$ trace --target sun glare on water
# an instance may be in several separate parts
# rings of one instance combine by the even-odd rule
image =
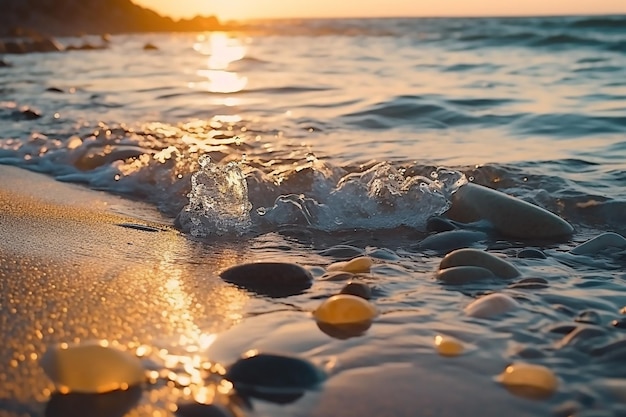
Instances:
[[[240,92],[246,87],[248,80],[246,76],[241,76],[236,72],[228,70],[230,64],[245,57],[246,52],[246,48],[240,39],[232,37],[222,32],[215,32],[208,34],[202,34],[198,35],[194,44],[194,50],[203,55],[207,56],[207,66],[198,70],[197,75],[206,80],[189,84],[190,88],[199,89],[215,93],[220,93],[224,94]],[[224,100],[224,105],[233,105],[233,100]]]

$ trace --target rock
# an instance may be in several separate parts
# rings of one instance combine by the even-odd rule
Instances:
[[[371,327],[372,321],[370,320],[355,323],[335,324],[331,324],[319,321],[316,321],[318,328],[324,333],[331,337],[341,340],[345,340],[350,338],[362,336]]]
[[[485,251],[468,248],[455,250],[446,255],[442,260],[439,267],[440,270],[460,266],[474,266],[484,268],[490,270],[496,276],[503,278],[514,278],[522,275],[515,267],[506,261]]]
[[[352,279],[355,275],[349,272],[339,271],[332,271],[324,274],[320,279],[320,280],[329,281],[346,281]]]
[[[348,283],[341,289],[340,294],[345,294],[352,295],[363,298],[363,299],[368,300],[371,298],[372,293],[371,289],[367,284],[360,282],[355,282],[353,281]]]
[[[505,294],[499,293],[494,293],[482,297],[474,301],[467,306],[464,311],[469,316],[479,318],[490,318],[497,315],[503,314],[519,307],[519,303],[511,297]]]
[[[147,43],[143,46],[143,50],[147,50],[145,51],[152,50],[158,50],[159,48],[155,45],[151,43]]]
[[[595,254],[605,249],[610,248],[626,249],[626,238],[616,233],[607,232],[593,238],[577,246],[570,251],[571,254],[578,255],[584,255]]]
[[[492,189],[472,183],[468,183],[460,187],[452,196],[452,205],[447,215],[456,221],[469,222],[481,219],[489,221],[499,233],[508,237],[526,239],[546,239],[565,238],[571,236],[574,231],[572,226],[556,215],[544,209],[532,204]]]
[[[542,278],[534,277],[524,278],[509,285],[508,288],[525,289],[543,289],[549,287],[548,281]]]
[[[426,225],[426,230],[430,232],[443,232],[457,230],[457,227],[454,222],[446,218],[438,216],[428,218]]]
[[[463,353],[464,349],[463,344],[459,341],[449,336],[437,335],[435,338],[435,345],[438,353],[442,356],[447,356],[451,357],[458,356]]]
[[[371,267],[373,264],[372,259],[366,256],[362,256],[353,259],[349,261],[336,262],[328,266],[327,271],[341,271],[353,273],[364,273],[369,272]]]
[[[275,297],[280,297],[299,294],[311,286],[313,278],[310,272],[304,268],[296,264],[275,262],[260,262],[258,263],[252,263],[236,265],[223,271],[219,274],[224,281],[235,284],[259,294]]]
[[[542,251],[537,249],[531,248],[526,248],[518,252],[517,257],[520,258],[542,259],[546,259],[547,257]]]
[[[436,279],[446,284],[455,285],[461,285],[484,280],[495,278],[495,275],[489,270],[485,268],[474,266],[458,266],[456,267],[452,267],[437,271],[436,275]]]
[[[295,357],[273,354],[262,353],[249,357],[240,359],[231,366],[223,377],[230,381],[238,392],[244,392],[250,394],[274,390],[299,393],[316,387],[326,379],[324,373],[313,364],[306,360]]]
[[[514,363],[506,368],[504,372],[497,377],[497,380],[503,384],[510,387],[520,386],[534,388],[544,391],[548,394],[552,394],[557,390],[559,383],[555,374],[549,369],[543,366],[539,365],[524,363]]]
[[[33,109],[26,107],[24,107],[19,110],[14,112],[15,116],[20,119],[25,120],[34,120],[38,119],[42,117],[40,113],[37,111]]]
[[[433,235],[427,237],[419,243],[418,248],[440,251],[448,251],[466,247],[483,240],[487,239],[487,234],[479,231],[463,230],[453,230],[449,231],[446,231]]]
[[[313,315],[317,321],[332,324],[344,324],[366,322],[373,320],[378,314],[376,307],[363,298],[352,295],[344,294],[339,294],[331,297],[323,302],[313,313]]]
[[[92,342],[71,346],[64,344],[48,349],[42,359],[42,367],[61,393],[103,393],[116,390],[124,390],[142,383],[145,379],[145,374],[141,361],[132,354],[108,346],[106,341]]]

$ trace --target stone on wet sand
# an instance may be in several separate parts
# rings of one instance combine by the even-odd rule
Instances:
[[[466,247],[483,240],[487,239],[487,234],[481,231],[463,230],[453,230],[449,231],[446,231],[429,236],[422,240],[418,245],[419,248],[424,249],[428,249],[438,251],[448,251]]]
[[[352,273],[343,271],[332,271],[325,273],[320,279],[320,280],[327,281],[347,281],[353,278],[355,276]]]
[[[479,318],[488,318],[508,312],[519,307],[519,303],[511,297],[505,294],[499,293],[494,293],[476,299],[465,308],[465,313],[469,316]]]
[[[371,267],[373,264],[372,259],[366,256],[362,256],[353,259],[349,261],[343,261],[334,263],[328,266],[327,270],[331,272],[336,271],[340,271],[354,273],[364,273],[369,272]]]
[[[310,272],[306,269],[296,264],[276,262],[259,262],[236,265],[221,272],[220,276],[224,281],[235,284],[259,294],[280,297],[298,294],[307,289],[312,285],[313,278]]]
[[[453,251],[446,255],[440,263],[439,270],[442,270],[453,267],[466,266],[472,266],[479,267],[490,270],[495,276],[508,279],[517,277],[521,275],[520,271],[511,264],[504,260],[487,252],[480,250],[468,248],[464,248]]]
[[[226,380],[230,381],[238,391],[257,392],[272,390],[278,390],[300,392],[315,388],[326,379],[323,372],[310,362],[300,358],[276,354],[261,353],[252,356],[243,358],[234,363],[228,370],[224,376]]]
[[[378,313],[377,308],[372,304],[363,298],[347,294],[339,294],[331,297],[324,301],[313,313],[316,320],[322,322],[330,324],[348,324],[353,323],[368,322],[374,319]]]
[[[464,348],[462,343],[456,339],[449,336],[437,335],[435,338],[435,344],[437,352],[442,356],[446,356],[451,357],[458,356],[464,352]]]
[[[500,234],[510,237],[525,239],[546,239],[563,238],[571,236],[575,230],[570,224],[556,215],[540,207],[484,186],[468,183],[459,188],[452,197],[452,205],[448,215],[455,220],[467,222],[483,219],[489,221]]]
[[[142,383],[145,379],[145,373],[141,361],[136,357],[128,352],[113,348],[105,341],[92,342],[71,346],[64,344],[48,349],[42,359],[42,366],[47,375],[55,384],[61,393],[102,393],[117,390],[124,390]]]
[[[538,389],[544,391],[549,394],[554,393],[557,389],[559,385],[558,379],[554,373],[549,369],[540,365],[525,363],[514,363],[506,368],[503,373],[498,376],[496,380],[509,387],[528,387]]]
[[[626,238],[616,233],[606,232],[595,237],[577,246],[570,251],[571,254],[578,255],[584,255],[595,254],[605,249],[609,248],[626,249]]]
[[[458,266],[444,269],[437,271],[436,276],[437,280],[446,284],[455,285],[461,285],[484,280],[495,278],[493,272],[485,268],[474,266]]]
[[[368,301],[371,297],[372,293],[371,289],[366,283],[352,281],[348,283],[341,289],[340,294],[345,294],[354,295],[362,298]]]

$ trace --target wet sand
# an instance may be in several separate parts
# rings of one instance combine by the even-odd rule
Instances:
[[[63,342],[71,343],[94,339],[106,339],[136,354],[145,355],[147,367],[159,371],[159,378],[116,411],[114,415],[172,415],[175,403],[189,394],[175,377],[160,377],[185,365],[185,357],[201,358],[216,335],[244,319],[247,306],[254,302],[251,295],[220,280],[216,273],[226,267],[254,259],[240,242],[203,243],[190,240],[172,228],[151,207],[73,185],[59,183],[47,177],[11,167],[0,166],[0,324],[4,342],[0,346],[0,416],[41,415],[59,415],[74,403],[59,406],[59,396],[53,395],[54,388],[38,362],[48,346]],[[349,367],[338,367],[319,392],[308,394],[298,402],[282,406],[261,402],[246,415],[325,416],[375,416],[548,415],[549,409],[545,403],[515,397],[493,382],[494,370],[488,374],[469,373],[471,357],[450,359],[418,354],[408,362],[376,364],[376,352],[360,345],[358,337],[345,346],[353,349],[344,358]],[[294,334],[310,334],[315,325],[311,319]],[[341,348],[340,341],[331,341],[319,332],[318,340]],[[76,415],[98,414],[98,409],[82,410],[74,408]],[[385,325],[371,332],[371,337],[384,337]],[[159,368],[173,359],[177,362],[163,372]],[[465,362],[465,368],[456,367],[455,360]],[[265,325],[273,326],[271,314]],[[358,357],[365,353],[366,361]]]

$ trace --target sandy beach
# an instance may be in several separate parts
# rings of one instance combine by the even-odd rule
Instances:
[[[72,409],[71,415],[84,415],[86,406],[96,415],[137,415],[172,415],[175,404],[190,396],[175,378],[159,376],[139,394],[111,400],[90,396],[80,399],[54,394],[54,387],[41,368],[40,359],[47,348],[58,343],[78,343],[90,340],[104,339],[141,357],[162,376],[175,371],[189,358],[203,358],[207,354],[203,350],[214,341],[213,337],[241,320],[251,302],[249,294],[221,281],[216,272],[220,269],[243,261],[244,252],[234,250],[232,242],[217,245],[195,242],[179,234],[147,206],[73,185],[60,183],[42,175],[7,166],[0,166],[2,184],[0,191],[0,320],[4,341],[0,347],[0,416],[62,415]],[[418,353],[409,363],[378,364],[366,340],[333,341],[317,330],[312,319],[290,327],[289,315],[270,314],[267,319],[252,321],[248,338],[234,337],[235,344],[220,340],[236,356],[237,345],[280,348],[279,338],[269,343],[261,337],[281,328],[291,329],[292,345],[299,337],[306,344],[314,340],[338,350],[345,367],[334,373],[319,392],[308,394],[299,402],[282,406],[261,402],[250,415],[354,416],[361,415],[427,416],[478,415],[536,415],[537,410],[545,410],[546,404],[515,397],[493,382],[492,376],[466,372],[473,360],[471,356],[454,360]],[[373,337],[381,338],[395,327],[388,324],[371,331]],[[500,366],[496,360],[491,367],[495,373]],[[246,318],[238,325],[246,332]]]

